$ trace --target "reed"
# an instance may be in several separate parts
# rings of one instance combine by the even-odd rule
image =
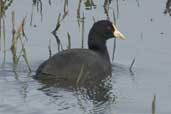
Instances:
[[[79,30],[80,28],[80,17],[81,19],[80,13],[82,0],[79,0],[78,4],[77,13],[77,19]]]
[[[35,6],[36,8],[38,13],[40,13],[41,19],[42,22],[43,18],[43,5],[41,0],[32,0],[33,4],[32,2],[32,10],[30,23],[31,26],[33,21],[34,12]]]
[[[49,58],[53,57],[52,56],[51,44],[51,40],[49,38],[49,43],[48,47],[49,53]]]
[[[84,48],[84,39],[85,27],[84,28],[85,24],[84,25],[85,21],[85,18],[84,13],[83,11],[83,15],[81,23],[82,23],[82,26],[81,37],[82,35],[81,39],[82,37],[81,42],[81,48]]]
[[[133,75],[134,75],[133,70],[132,70],[134,63],[135,65],[136,58],[134,58],[131,63],[130,67],[129,68],[130,73]]]
[[[52,32],[51,32],[55,38],[57,43],[58,51],[59,52],[61,50],[63,50],[63,48],[60,38],[59,38],[57,33],[61,25],[61,22],[65,19],[68,14],[68,0],[65,0],[64,3],[64,10],[62,18],[61,19],[61,14],[60,12],[57,19],[57,23],[56,26]]]
[[[114,61],[116,49],[116,37],[114,40],[113,47],[112,60],[113,61]],[[113,11],[113,16],[114,24],[116,25],[117,22],[115,21],[117,21],[116,18],[114,10]]]
[[[92,8],[96,8],[96,6],[93,0],[86,0],[84,3],[85,6],[87,10],[91,10]]]
[[[61,24],[60,25],[61,21],[60,19],[61,17],[61,12],[58,16],[56,27],[54,29],[51,33],[52,33],[56,40],[58,49],[58,53],[60,50],[60,46],[62,49],[62,45],[60,40],[57,34],[58,29],[60,28]]]
[[[13,70],[15,71],[19,62],[19,61],[22,56],[27,66],[29,71],[31,72],[31,68],[29,64],[27,53],[27,51],[25,47],[25,42],[28,40],[26,36],[24,31],[25,21],[26,17],[23,18],[17,30],[15,28],[15,13],[13,10],[12,15],[12,40],[11,49],[10,47],[11,51],[13,60]],[[19,51],[19,54],[17,53],[18,51],[16,50],[20,50]],[[21,48],[19,49],[19,47],[21,44]]]
[[[30,66],[27,54],[27,51],[23,44],[22,45],[22,49],[23,55],[22,55],[27,66],[29,71],[31,72],[32,71]]]
[[[152,105],[152,114],[156,114],[156,95],[153,96]]]
[[[117,18],[119,18],[119,0],[116,0],[117,8]]]
[[[65,0],[64,3],[64,10],[62,18],[62,21],[68,14],[68,10],[69,12],[68,7],[68,0]]]
[[[140,8],[140,1],[138,0],[136,0],[138,8],[139,6]]]
[[[5,61],[6,55],[6,32],[5,28],[6,30],[5,25],[5,18],[3,18],[2,20],[3,26],[2,28],[3,32],[2,30],[3,36],[3,51],[4,53],[3,64],[5,64],[6,59]]]
[[[1,47],[3,44],[3,56],[4,54],[3,62],[5,65],[6,51],[6,26],[5,28],[6,24],[5,19],[5,14],[7,10],[11,5],[13,2],[13,0],[0,0],[0,52],[2,47]]]
[[[164,14],[168,14],[167,13],[171,16],[171,0],[167,0],[164,12]]]
[[[104,7],[104,11],[106,15],[108,21],[109,19],[110,21],[109,12],[109,7],[110,3],[109,0],[105,0],[104,2],[104,6],[102,7]]]
[[[68,47],[66,48],[71,49],[71,37],[69,33],[70,32],[67,32],[68,40]]]
[[[80,12],[82,0],[79,0],[78,4],[77,13],[77,18],[80,19]]]
[[[49,0],[49,5],[53,4],[52,3],[51,0]]]
[[[15,30],[15,13],[13,10],[12,15],[12,44],[10,50],[11,48],[11,52],[13,57],[13,63],[16,64],[17,62],[17,56],[16,54],[17,52],[16,53],[17,47],[16,43],[17,45],[17,40],[15,36],[16,31]]]

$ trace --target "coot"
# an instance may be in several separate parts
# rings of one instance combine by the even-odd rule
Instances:
[[[38,69],[37,69],[35,78],[42,81],[46,83],[59,82],[65,83],[66,85],[69,84],[73,84],[71,85],[78,84],[83,85],[87,84],[91,84],[102,80],[109,76],[111,76],[111,65],[109,56],[108,51],[106,45],[106,41],[111,38],[118,38],[123,39],[125,38],[123,34],[118,31],[115,25],[111,22],[107,20],[100,20],[93,25],[89,33],[88,38],[88,48],[90,49],[68,49],[60,52],[50,58],[41,64]]]

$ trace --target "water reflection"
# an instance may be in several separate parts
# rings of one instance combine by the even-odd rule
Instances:
[[[16,71],[11,70],[11,64],[9,64],[3,67],[0,67],[0,69],[3,69],[1,70],[0,71],[0,81],[3,83],[1,83],[4,87],[0,88],[3,90],[4,90],[4,95],[6,92],[10,96],[11,93],[13,95],[9,98],[7,95],[5,98],[5,99],[9,99],[15,97],[19,97],[21,98],[23,102],[25,102],[27,98],[29,90],[28,91],[30,81],[32,80],[31,75],[33,74],[29,73],[28,73],[22,69],[21,71],[21,69]],[[16,93],[12,93],[9,91],[7,90],[9,90],[13,91],[15,88]],[[15,96],[17,94],[20,96]],[[8,102],[13,102],[9,100]],[[2,95],[0,98],[3,98]],[[22,67],[24,66],[23,64]]]
[[[116,96],[111,91],[112,89],[111,78],[107,78],[107,79],[98,84],[94,83],[93,85],[89,85],[82,87],[75,87],[66,85],[63,83],[58,83],[54,84],[53,82],[51,83],[49,79],[49,81],[45,83],[41,81],[42,85],[42,87],[38,89],[42,91],[46,94],[46,95],[52,98],[53,98],[54,102],[58,102],[58,101],[64,94],[62,96],[59,94],[61,90],[67,92],[69,92],[73,94],[77,100],[77,105],[79,105],[80,109],[81,109],[85,112],[96,114],[107,114],[106,111],[110,112],[110,105],[115,102]],[[72,106],[70,104],[68,108]],[[65,110],[66,110],[66,108],[62,109]],[[63,102],[67,102],[69,101],[65,101]]]
[[[133,80],[135,80],[136,76],[136,71],[135,73],[133,68],[131,71],[129,67],[131,66],[129,66],[116,63],[114,64],[112,64],[113,76],[112,75],[113,80],[117,80],[117,78],[125,76],[128,76],[126,78]]]
[[[116,112],[116,114],[125,113],[147,113],[146,109],[150,107],[151,99],[147,99],[155,93],[160,96],[162,100],[157,104],[159,113],[170,112],[170,102],[168,101],[170,92],[168,90],[170,89],[169,62],[169,38],[167,38],[169,35],[169,21],[165,20],[169,17],[161,16],[165,7],[164,13],[171,16],[171,0],[158,1],[153,1],[133,0],[137,2],[136,8],[132,2],[133,1],[123,0],[113,0],[109,7],[108,0],[103,1],[91,0],[76,0],[78,1],[68,4],[76,4],[76,8],[78,5],[78,10],[70,11],[70,16],[67,15],[66,21],[64,21],[64,25],[75,21],[69,18],[72,16],[78,17],[79,29],[82,33],[81,28],[85,20],[85,31],[87,25],[91,23],[89,19],[90,15],[88,14],[93,14],[93,20],[98,19],[103,17],[104,11],[106,12],[105,17],[112,17],[111,11],[115,10],[116,18],[120,17],[119,24],[124,28],[128,35],[128,39],[124,45],[118,43],[117,47],[123,47],[123,49],[118,49],[119,51],[127,48],[119,54],[117,52],[115,58],[117,62],[128,64],[132,59],[130,51],[134,49],[135,42],[129,42],[133,39],[136,40],[136,35],[132,33],[139,33],[143,31],[144,35],[148,35],[148,43],[145,41],[145,50],[141,56],[137,58],[138,62],[137,67],[141,67],[143,69],[133,69],[133,76],[129,70],[129,66],[115,64],[113,67],[114,76],[112,78],[112,82],[103,82],[99,85],[91,87],[83,88],[66,87],[65,85],[52,84],[48,84],[45,82],[40,82],[41,88],[37,87],[37,81],[34,83],[30,82],[31,78],[27,75],[28,70],[26,69],[22,70],[25,64],[18,68],[20,71],[13,72],[11,69],[13,65],[6,66],[7,68],[0,68],[0,83],[2,92],[0,96],[0,112],[8,114],[13,113],[17,110],[19,111],[15,113],[24,114],[22,113],[32,114],[39,113],[43,114],[50,113],[64,113],[69,109],[78,110],[77,114],[81,114],[83,112],[99,114],[114,114],[115,112],[110,112],[110,108],[113,108]],[[6,48],[9,49],[10,44],[8,40],[10,34],[11,26],[9,26],[11,18],[10,13],[14,9],[18,15],[17,20],[24,17],[20,11],[22,9],[17,10],[21,5],[25,6],[29,6],[29,4],[22,4],[29,1],[29,0],[18,1],[10,0],[0,0],[1,11],[0,12],[1,45],[0,56],[2,61],[3,55],[3,35],[4,27],[6,27],[7,43]],[[65,6],[63,1],[59,1],[60,3],[56,5],[56,1],[54,0],[42,1],[43,7],[41,5],[41,0],[31,0],[30,5],[34,3],[33,10],[28,9],[28,14],[32,15],[31,24],[36,25],[39,29],[38,23],[35,22],[37,18],[40,22],[39,16],[47,16],[45,12],[41,13],[41,9],[46,10],[52,13],[56,10],[49,10],[47,5],[51,5],[51,9],[62,6]],[[26,32],[29,36],[29,42],[32,41],[31,44],[34,44],[36,38],[45,31],[51,32],[57,21],[55,20],[52,27],[49,23],[42,27],[44,31],[37,31],[37,33],[32,32],[29,34],[30,31],[32,31],[30,27],[26,26]],[[40,48],[35,47],[31,48],[33,45],[28,48],[32,50],[30,54],[32,65],[37,61],[41,60],[40,57],[45,54],[40,53],[40,56],[34,56],[38,53]],[[162,39],[160,35],[155,37],[155,43],[150,39],[154,38],[151,34],[155,35],[158,30],[159,25],[167,34],[163,37],[167,37]],[[37,44],[42,48],[46,46],[47,42],[43,42],[40,38]],[[67,11],[66,7],[60,11],[54,13],[61,13],[61,18],[63,18],[66,10]],[[11,7],[7,9],[10,5],[10,4],[5,5],[4,9],[2,9],[3,1],[10,2],[12,3]],[[75,36],[71,33],[78,33],[74,31],[70,31],[72,40],[75,40],[79,35]],[[131,28],[127,27],[131,25],[134,26],[137,24],[143,27]],[[152,6],[154,2],[157,2],[154,6],[154,11],[149,8],[148,5]],[[150,17],[150,21],[154,23],[146,23],[143,21]],[[137,81],[138,84],[129,83],[130,79]],[[64,31],[60,31],[60,33],[64,34],[69,31],[64,28]],[[113,105],[119,99],[120,101],[115,108]],[[151,19],[151,12],[157,12]],[[152,26],[155,27],[152,32],[148,29]],[[53,107],[55,105],[48,105],[54,103],[58,110]],[[129,22],[125,21],[124,17],[130,20]],[[6,14],[4,21],[2,14]],[[144,14],[146,15],[140,15],[147,11],[151,11]],[[7,62],[10,60],[8,53]],[[120,61],[117,60],[117,57],[121,57]],[[44,18],[43,22],[49,22]],[[117,93],[115,92],[117,91],[121,92],[121,95]],[[51,30],[46,29],[49,25]],[[125,58],[130,58],[129,60],[125,60]],[[122,97],[122,99],[116,98],[118,97]],[[27,106],[22,102],[26,102]],[[27,111],[31,109],[31,113]],[[36,66],[31,68],[36,69]],[[57,19],[59,17],[52,17]],[[102,10],[98,7],[102,7]],[[34,38],[33,42],[31,38]],[[3,23],[6,22],[6,25]],[[30,19],[28,19],[29,23]]]
[[[40,82],[42,86],[37,90],[40,90],[41,91],[50,98],[51,98],[51,101],[50,102],[55,104],[57,107],[58,111],[65,112],[63,111],[71,110],[77,106],[80,111],[78,112],[82,112],[89,114],[112,114],[114,113],[112,109],[117,102],[117,98],[119,97],[116,92],[114,87],[117,82],[118,79],[123,76],[131,76],[129,77],[124,77],[133,80],[136,78],[130,74],[129,70],[129,66],[119,64],[115,64],[111,67],[113,67],[113,73],[114,73],[112,77],[109,77],[102,81],[98,83],[94,83],[91,85],[84,85],[84,87],[76,86],[69,86],[69,85],[62,82],[56,82],[55,84],[53,80],[39,80],[39,84]]]

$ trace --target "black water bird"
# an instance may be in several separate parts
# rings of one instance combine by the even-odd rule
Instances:
[[[88,36],[88,48],[90,49],[68,49],[60,52],[50,58],[41,64],[38,69],[37,69],[35,78],[44,82],[45,83],[49,83],[56,82],[54,83],[61,82],[66,84],[78,85],[76,84],[84,85],[88,85],[102,80],[111,75],[111,65],[109,56],[108,51],[106,45],[106,41],[111,38],[118,38],[123,39],[125,38],[123,34],[118,31],[115,25],[111,22],[107,20],[102,20],[95,23],[94,24],[91,29]]]

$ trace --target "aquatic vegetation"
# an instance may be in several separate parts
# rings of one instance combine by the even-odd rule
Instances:
[[[171,16],[171,0],[167,0],[165,10],[164,9],[164,14],[168,14],[167,13]]]
[[[49,58],[53,57],[52,56],[52,52],[51,45],[51,40],[49,38],[49,43],[48,47],[49,53]]]
[[[79,20],[80,18],[80,12],[82,0],[79,0],[78,4],[77,13],[77,19]],[[78,22],[79,25],[79,21]]]
[[[7,92],[5,91],[8,95],[12,95],[9,101],[7,95],[3,98],[7,98],[5,106],[2,101],[1,104],[7,109],[11,109],[11,113],[18,109],[22,113],[26,113],[27,106],[21,106],[22,99],[22,95],[18,95],[17,90],[23,94],[23,104],[25,96],[28,106],[33,109],[32,104],[37,103],[41,100],[43,101],[39,107],[45,114],[47,108],[56,107],[58,108],[52,109],[49,113],[64,113],[68,110],[78,110],[77,114],[86,113],[101,113],[105,114],[106,108],[110,108],[112,114],[127,113],[148,113],[154,114],[171,111],[169,110],[170,103],[167,99],[169,98],[168,91],[170,86],[169,81],[169,57],[170,53],[169,36],[170,35],[169,28],[169,16],[171,16],[171,0],[156,1],[130,0],[78,0],[74,1],[64,0],[25,0],[21,1],[7,0],[0,0],[0,61],[5,62],[3,67],[0,66],[1,88],[2,90],[15,89],[15,92],[11,91]],[[78,100],[72,99],[70,91],[69,95],[66,91],[60,93],[59,87],[58,83],[53,89],[46,86],[45,90],[47,95],[42,95],[38,86],[33,83],[32,76],[26,76],[26,72],[33,70],[34,75],[34,70],[41,60],[47,57],[52,57],[55,52],[52,51],[60,51],[64,49],[79,48],[86,48],[87,32],[90,24],[99,20],[100,19],[109,19],[116,25],[121,25],[121,27],[129,39],[123,42],[113,39],[109,44],[111,59],[115,63],[114,73],[112,85],[113,86],[112,91],[108,91],[104,88],[97,87],[97,90],[89,91],[82,96],[84,90],[74,93],[74,98],[78,96]],[[80,69],[79,75],[76,82],[76,87],[85,82],[84,64]],[[142,41],[136,41],[141,33],[145,35]],[[18,8],[23,5],[25,8],[22,13],[18,12]],[[160,96],[161,103],[157,104],[157,96]],[[51,89],[53,91],[57,90],[56,93],[47,91]],[[152,11],[150,8],[151,5],[155,5]],[[110,93],[115,94],[116,91],[116,96],[112,97]],[[15,67],[11,73],[11,66]],[[7,106],[16,106],[15,109]],[[19,82],[10,84],[13,81],[18,81]],[[154,90],[158,95],[153,95]],[[3,95],[6,95],[2,91],[1,100]],[[12,18],[10,14],[14,10]],[[9,86],[4,86],[3,82],[9,82],[4,84]],[[110,105],[110,99],[114,101]],[[115,100],[122,100],[119,103]],[[91,106],[88,102],[93,102]],[[142,27],[137,28],[138,24]],[[3,107],[0,112],[3,113]],[[154,28],[149,31],[150,27]],[[24,6],[28,4],[28,8]],[[19,16],[15,16],[15,12]],[[50,81],[46,81],[50,85]],[[72,104],[68,104],[71,100]],[[9,114],[8,110],[4,110]],[[37,109],[32,111],[37,112]],[[161,26],[157,28],[155,28],[156,26]],[[20,100],[21,102],[14,102]],[[162,106],[159,104],[166,104]],[[154,13],[156,15],[150,15]],[[25,71],[25,65],[27,69]],[[64,99],[63,103],[61,99]],[[48,106],[44,104],[50,104]],[[166,98],[161,97],[166,96]]]
[[[85,6],[87,10],[91,10],[92,8],[96,8],[96,6],[93,0],[86,0],[84,3]]]
[[[43,10],[42,1],[40,0],[32,0],[33,4],[32,5],[32,11],[31,16],[30,25],[32,25],[32,24],[34,13],[35,6],[37,8],[37,12],[39,12],[41,16],[41,22],[43,19]],[[49,0],[50,5],[51,3],[51,1]]]
[[[64,7],[63,12],[64,10],[63,15],[63,19],[67,16],[68,12],[68,0],[65,0],[64,3]]]
[[[113,62],[114,60],[116,48],[116,39],[114,39],[113,47],[112,60]],[[114,23],[116,26],[116,18],[114,10],[113,11],[113,17]]]
[[[53,4],[52,3],[51,0],[49,0],[49,5]]]
[[[13,67],[14,65],[13,70],[15,71],[19,62],[19,61],[21,57],[22,56],[25,62],[28,67],[28,68],[31,73],[31,68],[29,64],[27,53],[25,46],[25,42],[28,40],[25,34],[24,29],[25,21],[26,17],[23,18],[17,30],[15,28],[15,13],[13,10],[12,15],[12,40],[11,49],[10,47],[11,51],[13,60]],[[19,54],[17,53],[18,51],[17,52],[19,45],[20,47],[21,45],[21,49],[19,49]],[[20,41],[20,45],[19,44]]]
[[[153,96],[152,105],[152,114],[156,114],[156,95]]]
[[[81,36],[82,39],[81,40],[81,47],[84,48],[84,30],[85,32],[84,28],[85,29],[84,25],[85,21],[84,23],[85,17],[83,12],[82,20],[81,21],[82,25],[80,26],[82,26],[81,33],[82,38]]]
[[[111,2],[109,0],[105,0],[104,3],[104,11],[108,20],[110,19],[109,14],[109,6]]]
[[[133,75],[134,75],[133,70],[132,69],[135,62],[136,58],[134,58],[131,63],[130,67],[129,68],[130,73]]]
[[[51,32],[55,38],[57,43],[58,48],[58,52],[61,50],[59,49],[63,50],[63,47],[59,38],[57,34],[57,32],[61,25],[61,22],[65,19],[68,14],[68,0],[65,0],[64,3],[64,8],[63,12],[64,10],[63,15],[61,19],[61,13],[59,13],[56,26],[52,32]]]
[[[5,19],[5,13],[9,7],[10,7],[13,2],[13,0],[0,0],[0,50],[1,52],[2,40],[3,37],[3,48],[4,56],[4,60],[3,60],[5,64],[6,52],[6,35],[5,28],[6,30],[5,26],[5,22],[6,24]]]
[[[58,16],[57,22],[56,26],[52,32],[52,33],[54,36],[56,40],[58,48],[58,52],[61,50],[59,49],[63,50],[63,47],[61,43],[60,39],[57,34],[57,32],[60,26],[61,26],[61,21],[64,19],[61,19],[61,12]]]
[[[71,37],[69,33],[70,32],[67,32],[68,40],[68,47],[66,48],[71,49]]]
[[[1,17],[5,15],[5,11],[12,5],[13,1],[14,0],[0,0],[0,15]]]

